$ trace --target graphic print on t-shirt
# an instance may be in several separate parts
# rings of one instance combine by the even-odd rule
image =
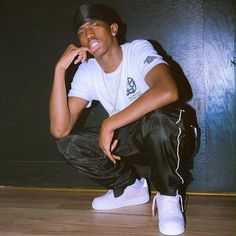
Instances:
[[[147,57],[144,61],[143,63],[146,64],[146,63],[149,64],[155,59],[158,57],[154,56],[147,56]]]
[[[141,95],[141,91],[137,91],[137,87],[135,82],[133,78],[129,77],[128,76],[127,81],[126,88],[127,86],[126,94],[130,101],[132,101]]]

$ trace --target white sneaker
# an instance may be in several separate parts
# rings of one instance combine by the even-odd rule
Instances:
[[[136,205],[140,205],[145,203],[149,201],[150,195],[149,197],[148,186],[145,178],[143,178],[139,181],[139,185],[141,186],[137,186],[134,184],[131,185],[126,187],[122,195],[118,197],[115,198],[114,195],[113,190],[110,190],[105,194],[99,197],[94,198],[92,205],[93,208],[99,210],[106,210],[119,208],[127,206]]]
[[[183,233],[185,229],[185,224],[183,214],[183,210],[182,197],[178,194],[175,196],[170,196],[162,195],[158,193],[154,198],[153,200],[152,211],[153,215],[155,215],[156,205],[158,210],[159,228],[160,232],[165,235],[178,235]],[[181,204],[181,208],[180,210],[180,206]]]

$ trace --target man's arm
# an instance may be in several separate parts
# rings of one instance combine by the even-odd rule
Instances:
[[[113,137],[114,131],[119,128],[131,123],[139,119],[148,113],[159,108],[177,101],[178,97],[178,91],[175,83],[171,73],[168,66],[164,64],[157,65],[149,71],[145,78],[146,83],[151,87],[135,101],[130,105],[126,108],[118,113],[106,119],[102,124],[100,135],[99,145],[107,156],[115,163],[119,158],[119,157],[112,155],[111,152],[115,147],[117,142],[116,140],[112,145],[111,141]]]
[[[69,134],[81,112],[88,103],[86,100],[80,98],[74,97],[67,98],[67,95],[65,81],[65,74],[67,69],[72,62],[73,62],[76,57],[75,64],[82,62],[86,60],[86,54],[87,48],[79,48],[73,45],[69,45],[62,56],[57,63],[55,67],[54,79],[52,88],[51,93],[49,105],[50,121],[50,130],[53,136],[57,138],[61,138]]]
[[[171,72],[169,68],[165,63],[157,65],[149,71],[145,78],[145,82],[147,83],[150,88],[144,93],[134,102],[129,106],[109,119],[109,124],[115,129],[119,128],[135,121],[139,119],[148,113],[159,108],[177,101],[178,97],[178,91]]]

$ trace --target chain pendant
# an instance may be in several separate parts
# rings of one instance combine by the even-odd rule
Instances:
[[[116,108],[117,101],[120,88],[120,85],[122,77],[122,69],[123,61],[121,61],[120,68],[119,76],[118,81],[116,92],[115,99],[114,103],[113,103],[111,98],[109,94],[109,93],[105,80],[104,76],[104,72],[105,71],[101,70],[102,75],[102,79],[104,86],[107,96],[109,102],[112,107],[112,110],[110,115],[109,116],[109,117],[114,115],[120,111],[117,109]]]

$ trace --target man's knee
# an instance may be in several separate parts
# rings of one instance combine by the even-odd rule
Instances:
[[[152,112],[145,117],[143,121],[143,125],[142,129],[143,131],[144,137],[153,136],[157,136],[158,139],[164,139],[168,138],[168,137],[172,131],[176,131],[176,124],[171,120],[169,116],[164,113],[160,110],[155,110],[157,111]]]
[[[71,135],[69,135],[59,140],[57,140],[57,148],[60,154],[61,153],[63,155],[67,152],[68,146],[71,141]]]

